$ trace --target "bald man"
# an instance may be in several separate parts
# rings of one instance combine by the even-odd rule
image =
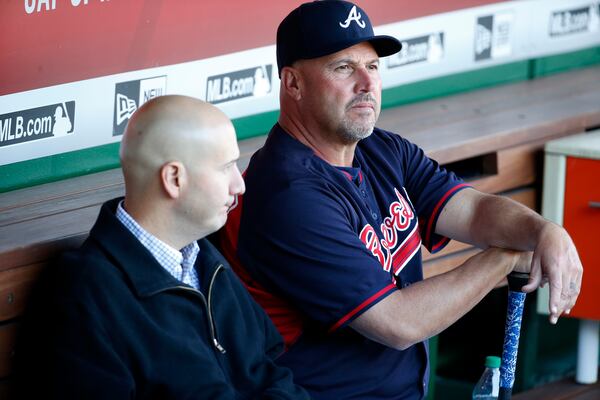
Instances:
[[[206,239],[200,239],[222,227],[237,195],[244,192],[244,183],[236,164],[239,155],[234,128],[226,116],[213,106],[193,98],[178,96],[162,96],[147,102],[133,115],[122,140],[120,155],[125,181],[125,199],[117,198],[104,204],[88,238],[80,249],[66,254],[50,270],[28,312],[17,350],[16,379],[21,398],[100,399],[306,399],[308,394],[293,383],[290,371],[275,364],[274,360],[283,349],[282,340],[267,316],[252,299],[221,256]]]

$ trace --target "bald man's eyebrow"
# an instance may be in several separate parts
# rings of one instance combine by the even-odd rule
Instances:
[[[223,164],[224,169],[225,168],[235,165],[239,161],[239,157],[238,157]]]

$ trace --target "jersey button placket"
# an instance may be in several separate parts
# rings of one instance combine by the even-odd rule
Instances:
[[[370,204],[371,199],[369,197],[367,192],[366,179],[363,179],[359,184],[359,190],[364,200],[365,205],[371,216],[375,222],[379,222],[378,218],[378,214],[373,210],[377,208],[376,207],[372,207],[372,204]]]

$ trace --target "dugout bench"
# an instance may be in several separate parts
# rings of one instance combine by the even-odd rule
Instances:
[[[541,183],[541,156],[544,143],[549,140],[590,130],[600,127],[600,65],[537,79],[459,94],[383,110],[377,126],[399,133],[421,146],[429,156],[465,178],[475,187],[484,191],[504,194],[538,211]],[[39,274],[58,253],[80,245],[87,235],[103,202],[124,193],[123,179],[119,168],[0,194],[0,398],[7,398],[15,339],[19,325],[19,317],[23,313],[30,291]],[[445,250],[433,256],[424,251],[425,273],[427,277],[448,271],[474,254],[478,250],[453,241]],[[455,363],[456,359],[443,355],[445,342],[443,335],[439,342],[438,359],[432,360],[438,383],[452,386],[453,378],[443,379],[443,365]],[[265,135],[240,141],[240,169],[245,169],[250,157],[264,142]],[[483,366],[480,361],[475,365],[478,376]],[[433,340],[434,350],[439,341]],[[522,340],[528,340],[526,331]]]

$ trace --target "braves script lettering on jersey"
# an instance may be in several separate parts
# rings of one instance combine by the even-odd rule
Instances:
[[[416,146],[396,135],[376,128],[371,136],[357,143],[353,167],[337,168],[327,163],[276,125],[270,133],[265,146],[254,155],[245,175],[247,190],[240,204],[231,214],[224,233],[223,249],[255,298],[267,311],[286,340],[287,352],[277,361],[293,369],[296,382],[306,387],[314,398],[417,399],[422,397],[427,383],[427,343],[420,343],[404,351],[395,350],[365,338],[346,326],[354,319],[393,292],[423,279],[420,246],[422,242],[431,252],[441,249],[448,240],[432,232],[439,213],[450,197],[466,185],[453,174],[442,169]]]
[[[370,224],[366,224],[360,232],[359,237],[367,247],[382,265],[385,271],[390,271],[393,261],[394,273],[395,277],[420,247],[421,241],[417,231],[417,225],[415,225],[410,233],[404,240],[401,245],[396,248],[400,234],[408,229],[410,224],[414,217],[414,214],[411,207],[396,188],[393,189],[399,199],[391,203],[389,207],[389,216],[385,218],[380,227],[383,238],[380,242],[375,230]]]

